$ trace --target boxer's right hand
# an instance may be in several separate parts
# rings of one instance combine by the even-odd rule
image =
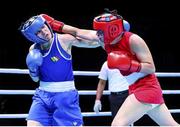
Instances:
[[[94,112],[99,113],[100,110],[101,112],[102,106],[101,101],[100,100],[96,100],[94,106],[93,110],[94,108]]]
[[[57,32],[62,32],[62,27],[63,29],[64,23],[59,21],[58,21],[46,14],[41,14],[41,15],[51,27],[52,29],[53,30]]]
[[[29,70],[30,75],[34,82],[35,80],[35,82],[39,81],[39,66],[41,66],[43,61],[43,58],[41,53],[38,49],[34,49],[32,50],[31,50],[28,54],[26,58],[26,63]]]

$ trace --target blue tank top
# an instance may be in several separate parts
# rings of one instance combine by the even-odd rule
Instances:
[[[54,34],[54,39],[51,45],[49,50],[47,52],[43,57],[43,63],[41,67],[40,68],[40,79],[41,81],[50,82],[56,82],[69,81],[73,81],[74,79],[72,65],[72,59],[71,55],[66,52],[62,47],[57,37],[57,34]]]

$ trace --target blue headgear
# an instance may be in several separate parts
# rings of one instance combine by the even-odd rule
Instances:
[[[29,19],[25,22],[21,28],[21,31],[25,37],[29,40],[34,43],[38,43],[40,44],[45,43],[48,41],[46,40],[41,38],[36,35],[36,34],[43,26],[45,23],[49,28],[50,30],[52,35],[53,35],[52,30],[44,18],[40,15],[36,16],[34,16]]]

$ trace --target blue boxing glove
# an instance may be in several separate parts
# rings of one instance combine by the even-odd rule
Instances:
[[[28,54],[26,58],[26,63],[29,70],[30,75],[33,81],[38,82],[39,80],[39,66],[41,66],[43,61],[43,58],[41,53],[40,50],[36,49],[32,49],[34,50],[31,50]]]

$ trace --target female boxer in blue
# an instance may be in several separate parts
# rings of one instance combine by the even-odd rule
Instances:
[[[55,20],[52,18],[42,14],[40,15],[34,16],[27,20],[20,28],[23,35],[30,41],[34,43],[31,47],[26,59],[27,66],[29,70],[32,80],[39,83],[39,87],[37,88],[35,93],[33,97],[33,101],[27,119],[27,125],[30,126],[79,126],[83,125],[82,115],[81,114],[81,110],[79,106],[79,96],[75,86],[72,65],[72,59],[71,52],[72,46],[84,47],[89,48],[95,48],[101,46],[97,42],[93,42],[82,40],[78,38],[78,39],[73,36],[69,34],[64,34],[54,33],[51,28],[61,30],[64,24]]]

